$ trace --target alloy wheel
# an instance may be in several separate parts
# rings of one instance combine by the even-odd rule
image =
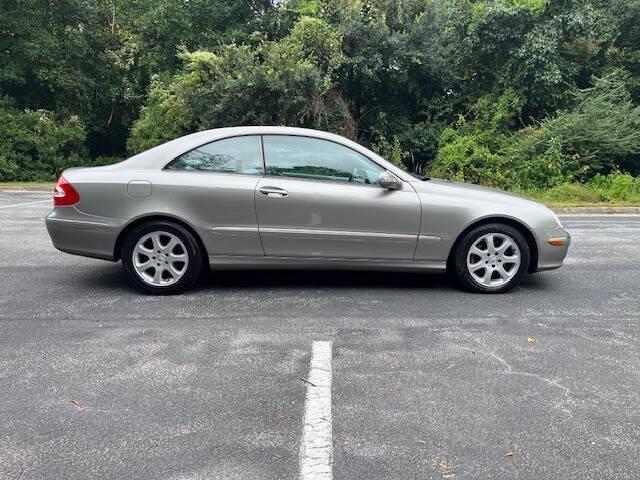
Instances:
[[[141,237],[133,250],[132,261],[134,268],[139,277],[146,283],[153,286],[169,286],[180,280],[186,272],[189,262],[189,257],[185,245],[176,235],[163,231],[153,231]]]
[[[515,241],[507,235],[502,233],[489,233],[479,237],[471,246],[467,254],[467,268],[474,281],[481,285],[488,287],[500,287],[510,282],[518,272],[521,262],[521,253]]]

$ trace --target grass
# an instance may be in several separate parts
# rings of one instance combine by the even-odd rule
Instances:
[[[544,204],[549,207],[640,207],[640,200],[633,199],[631,200],[616,200],[608,201],[598,197],[572,197],[570,196],[564,197],[551,194],[547,191],[532,191],[526,192],[518,191],[513,193],[521,196]]]
[[[580,202],[567,200],[567,201],[548,200],[536,198],[528,197],[532,199],[540,202],[551,208],[562,208],[585,207],[613,207],[611,208],[620,207],[640,207],[640,202]]]
[[[634,179],[632,184],[602,184],[589,183],[585,185],[576,183],[566,183],[547,190],[519,192],[524,196],[541,202],[553,207],[591,207],[596,206],[611,207],[640,206],[640,192],[638,188],[640,183]]]
[[[26,190],[45,191],[49,192],[53,190],[55,186],[55,182],[0,182],[0,190]]]

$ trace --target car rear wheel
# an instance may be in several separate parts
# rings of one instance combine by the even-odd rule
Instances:
[[[487,293],[501,293],[511,290],[520,282],[528,270],[530,258],[530,250],[526,240],[520,231],[508,225],[496,223],[481,226],[469,232],[458,242],[454,255],[452,265],[456,279],[466,289],[474,292]]]
[[[192,287],[198,278],[202,267],[202,253],[197,241],[189,231],[180,225],[166,221],[151,221],[138,226],[129,233],[123,244],[122,256],[123,266],[132,285],[141,292],[149,294],[173,294],[180,293]]]

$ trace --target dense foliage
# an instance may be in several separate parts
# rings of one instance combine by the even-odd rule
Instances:
[[[66,166],[109,162],[191,131],[230,125],[273,124],[320,128],[352,137],[412,171],[521,191],[580,192],[587,190],[602,200],[617,200],[622,190],[635,191],[640,167],[640,0],[234,0],[0,0],[0,180],[51,179]]]

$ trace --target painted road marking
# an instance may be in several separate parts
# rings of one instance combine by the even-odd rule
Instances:
[[[48,202],[52,202],[52,198],[47,198],[49,199],[43,200],[16,204],[1,206],[0,205],[0,209],[15,207],[40,203]]]
[[[302,439],[300,451],[300,480],[332,480],[332,420],[331,416],[332,346],[330,341],[315,341],[312,345],[312,351],[305,403],[305,410]]]

